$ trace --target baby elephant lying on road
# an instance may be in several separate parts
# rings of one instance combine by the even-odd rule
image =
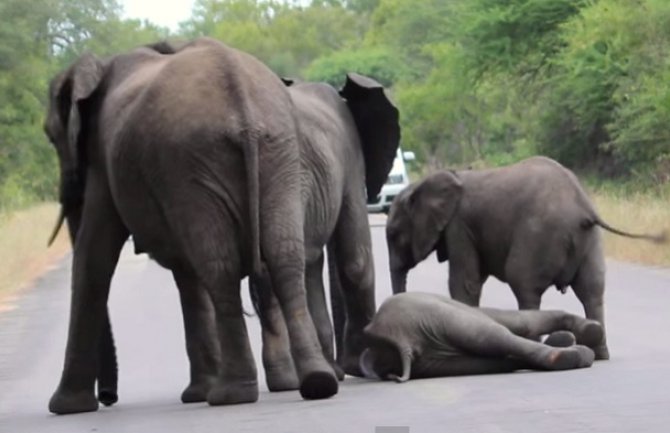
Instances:
[[[443,295],[415,292],[394,295],[386,300],[365,330],[369,345],[360,358],[361,368],[366,376],[372,378],[391,379],[401,382],[414,378],[509,372],[521,369],[550,370],[563,370],[590,367],[595,359],[593,349],[603,340],[603,328],[598,322],[561,311],[521,311],[471,307]],[[544,343],[533,341],[549,334]]]

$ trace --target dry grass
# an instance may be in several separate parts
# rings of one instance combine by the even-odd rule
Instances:
[[[70,250],[70,245],[65,226],[51,247],[47,248],[46,243],[58,213],[58,205],[54,203],[46,203],[6,215],[0,215],[0,287],[0,310],[3,310],[2,301],[21,288],[25,287]],[[670,200],[656,196],[639,194],[635,195],[624,195],[609,191],[599,191],[591,194],[603,219],[613,226],[628,231],[651,233],[655,234],[665,230],[670,236]],[[604,232],[606,256],[620,260],[658,266],[670,266],[670,243],[659,245],[644,241],[630,239]]]
[[[47,241],[57,217],[59,206],[54,203],[46,203],[37,205],[21,211],[0,215],[0,271],[0,301],[19,289],[28,285],[51,265],[64,256],[70,249],[70,243],[64,226],[51,248],[47,248]]]
[[[670,202],[668,198],[642,194],[623,195],[605,191],[599,191],[591,195],[602,218],[609,224],[619,229],[631,232],[655,234],[665,231],[670,236]],[[647,241],[631,239],[605,232],[604,240],[606,256],[619,260],[657,266],[670,266],[670,243],[656,244]]]

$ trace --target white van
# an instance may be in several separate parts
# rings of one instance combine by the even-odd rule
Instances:
[[[393,165],[386,182],[381,189],[376,202],[367,203],[368,212],[381,212],[388,213],[393,199],[410,183],[405,163],[414,160],[415,156],[414,152],[408,151],[403,152],[399,147]]]

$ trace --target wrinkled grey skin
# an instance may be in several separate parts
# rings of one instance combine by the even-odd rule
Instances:
[[[599,345],[604,335],[603,327],[597,322],[560,311],[515,311],[472,307],[438,294],[412,292],[391,296],[381,306],[372,321],[365,329],[368,347],[360,358],[361,368],[367,377],[395,380],[401,382],[416,378],[509,372],[520,369],[561,370],[591,367],[595,356],[591,347]],[[544,344],[534,341],[548,334]]]
[[[596,320],[604,325],[604,306],[603,301],[605,266],[598,226],[621,235],[663,241],[663,236],[633,235],[614,229],[602,221],[573,173],[549,158],[533,157],[513,165],[489,170],[453,171],[436,172],[404,189],[393,202],[387,222],[387,236],[393,293],[405,292],[407,272],[436,249],[439,262],[449,260],[449,290],[452,298],[473,306],[479,305],[482,286],[490,274],[510,285],[521,309],[539,309],[541,297],[545,290],[553,285],[563,292],[570,285],[584,307],[587,318]],[[608,359],[609,354],[605,339],[595,350],[597,359]]]
[[[99,364],[98,347],[104,322],[109,285],[123,244],[131,232],[137,246],[173,272],[181,297],[192,380],[189,389],[212,405],[251,402],[258,399],[256,371],[242,314],[239,283],[246,274],[260,290],[271,283],[286,324],[302,396],[306,398],[325,398],[337,393],[337,381],[332,368],[323,355],[316,330],[307,311],[306,286],[305,214],[312,192],[301,154],[300,131],[295,119],[295,106],[285,86],[272,72],[254,58],[206,37],[182,46],[175,53],[144,47],[103,60],[86,54],[52,81],[45,130],[58,152],[61,174],[61,204],[74,241],[70,326],[62,379],[48,406],[51,412],[62,414],[97,410],[98,404],[93,391]],[[362,334],[363,321],[351,334]]]
[[[387,98],[381,85],[371,79],[355,74],[349,74],[346,84],[339,93],[329,84],[285,81],[294,104],[300,137],[301,160],[304,167],[307,198],[305,213],[305,239],[307,300],[326,359],[331,360],[340,378],[344,378],[340,367],[348,374],[360,376],[358,359],[363,349],[362,330],[370,321],[375,311],[374,284],[374,269],[365,193],[376,195],[386,179],[399,144],[400,134],[397,111]],[[267,320],[263,327],[263,359],[269,390],[295,389],[296,379],[292,365],[284,322],[276,300],[257,292],[257,308],[261,310],[260,317]],[[333,360],[333,330],[326,305],[323,282],[324,248],[327,244],[330,272],[335,278],[331,278],[331,296],[334,310],[343,309],[346,325],[335,310],[335,324],[338,343],[337,364]]]

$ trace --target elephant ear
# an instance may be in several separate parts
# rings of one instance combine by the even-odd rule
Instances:
[[[387,178],[390,171],[399,146],[400,136],[399,114],[397,109],[387,96],[382,85],[373,79],[354,73],[348,73],[344,87],[340,91],[340,95],[345,99],[354,119],[360,139],[365,161],[366,177],[366,184],[368,200],[375,200]]]
[[[445,229],[456,213],[462,196],[462,183],[455,173],[450,171],[441,171],[432,174],[427,177],[416,186],[407,201],[408,211],[412,217],[412,253],[416,262],[423,260],[433,251],[444,236]],[[446,259],[446,244],[441,254],[437,259]]]
[[[82,105],[97,89],[103,77],[103,65],[96,57],[90,54],[84,54],[65,72],[56,77],[50,84],[50,108],[47,123],[47,129],[53,133],[56,127],[60,132],[58,138],[53,144],[57,146],[61,165],[60,199],[61,209],[56,224],[48,241],[48,246],[52,243],[57,235],[66,217],[74,209],[83,204],[84,184],[85,180],[81,163],[80,138],[82,131]],[[71,231],[71,237],[74,241],[75,234]],[[53,136],[49,137],[54,140]]]
[[[67,148],[62,153],[64,169],[70,175],[79,171],[80,139],[82,128],[82,106],[84,101],[90,98],[102,80],[103,74],[103,66],[100,60],[92,54],[84,54],[77,61],[66,73],[65,77],[61,80],[56,90],[58,101],[58,114],[67,132]]]

